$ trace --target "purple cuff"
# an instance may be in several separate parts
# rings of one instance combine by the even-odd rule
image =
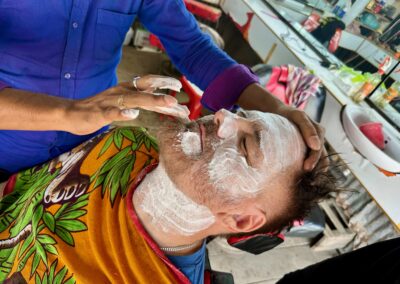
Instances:
[[[253,83],[258,83],[259,81],[258,77],[245,65],[237,64],[225,70],[215,78],[207,88],[204,93],[202,97],[201,102],[203,105],[211,110],[216,111],[223,108],[227,109],[231,109],[238,99],[241,94],[247,86]]]
[[[10,86],[5,83],[1,81],[0,82],[0,91],[5,88],[9,87]]]

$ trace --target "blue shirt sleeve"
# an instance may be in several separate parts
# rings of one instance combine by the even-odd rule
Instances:
[[[180,256],[175,256],[167,255],[170,261],[181,271],[185,274],[190,281],[194,284],[203,284],[204,282],[205,261],[206,249],[206,243],[204,242],[202,246],[199,250],[194,253],[190,255]]]
[[[205,90],[214,79],[226,69],[237,64],[234,60],[216,46],[212,41],[209,36],[201,32],[193,15],[185,7],[183,0],[144,0],[138,14],[138,17],[144,26],[151,32],[158,36],[171,59],[177,67],[190,81],[194,83],[202,89]]]

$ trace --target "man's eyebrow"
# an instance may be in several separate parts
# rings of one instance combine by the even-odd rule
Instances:
[[[255,130],[253,135],[251,135],[255,138],[256,146],[253,151],[252,151],[248,153],[252,153],[249,156],[251,160],[253,163],[257,162],[260,158],[261,157],[260,155],[264,156],[263,150],[261,148],[261,130]]]
[[[257,126],[257,130],[256,128],[255,134],[257,146],[260,150],[261,144],[261,128],[258,124]],[[241,110],[236,114],[238,115],[245,118],[249,118],[248,117],[247,113],[243,110]]]
[[[261,149],[261,126],[259,130],[258,128],[255,132],[256,141],[258,149]],[[237,115],[245,118],[249,118],[248,117],[247,113],[243,110],[241,110],[237,113]]]

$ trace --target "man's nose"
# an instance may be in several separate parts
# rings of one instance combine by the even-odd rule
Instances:
[[[217,111],[214,116],[214,123],[219,127],[223,122],[225,116],[224,113],[224,111],[226,110],[222,109],[218,111]]]
[[[214,122],[217,126],[217,136],[220,138],[225,139],[230,138],[235,135],[238,129],[237,126],[236,115],[231,113],[226,110],[222,109],[215,113],[214,120]]]
[[[228,117],[233,119],[237,116],[235,114],[225,109],[220,109],[222,110],[217,111],[214,116],[214,123],[219,126],[220,125],[221,125],[226,117]]]

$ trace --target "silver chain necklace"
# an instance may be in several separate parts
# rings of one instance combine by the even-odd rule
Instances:
[[[188,245],[177,246],[175,247],[160,247],[161,250],[165,252],[177,252],[182,251],[184,250],[193,248],[200,243],[201,240],[200,240]]]

